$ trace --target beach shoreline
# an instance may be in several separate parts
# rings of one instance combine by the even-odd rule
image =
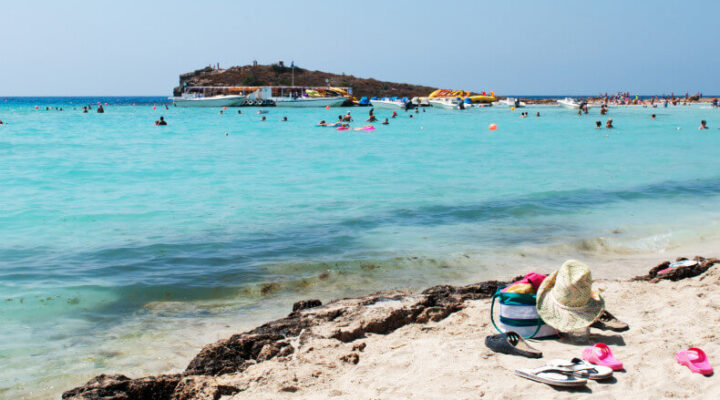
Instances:
[[[518,277],[499,281],[487,281],[464,286],[437,285],[420,292],[391,290],[354,298],[336,299],[325,304],[313,299],[296,302],[288,316],[204,347],[181,373],[131,379],[122,375],[101,375],[63,394],[63,399],[106,399],[124,393],[131,398],[180,399],[224,398],[228,399],[253,398],[319,399],[324,398],[502,398],[506,397],[529,398],[540,389],[547,398],[577,398],[578,393],[560,391],[513,376],[511,369],[543,364],[542,360],[530,360],[493,353],[482,345],[482,336],[495,333],[489,321],[489,299],[495,291]],[[713,384],[715,378],[696,377],[672,364],[672,346],[704,346],[710,360],[720,356],[720,350],[711,344],[716,336],[709,328],[720,321],[717,311],[720,307],[720,267],[713,265],[718,260],[695,257],[708,267],[699,275],[675,282],[665,279],[647,281],[667,262],[650,269],[650,275],[632,280],[599,278],[595,284],[603,294],[608,309],[631,325],[631,330],[623,334],[594,330],[586,338],[571,336],[560,340],[534,342],[546,354],[545,359],[570,358],[589,341],[601,341],[619,348],[618,353],[626,360],[626,371],[609,384],[594,385],[579,393],[581,398],[610,395],[625,398],[646,398],[650,396],[686,396],[693,393],[715,398],[720,392]],[[671,370],[677,378],[660,383],[656,379]],[[704,318],[693,326],[696,313]]]

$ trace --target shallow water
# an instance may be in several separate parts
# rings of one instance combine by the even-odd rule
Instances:
[[[0,395],[50,398],[100,372],[121,372],[131,376],[181,370],[201,345],[288,312],[291,303],[301,297],[330,298],[395,287],[417,288],[441,282],[464,282],[510,275],[543,261],[551,265],[567,258],[664,253],[694,241],[717,239],[720,197],[720,111],[703,105],[652,109],[638,107],[610,108],[616,129],[594,129],[594,120],[605,120],[595,107],[588,116],[551,106],[530,107],[528,119],[502,106],[461,112],[429,109],[410,118],[406,113],[371,132],[343,132],[313,126],[321,119],[334,120],[347,111],[364,121],[367,108],[299,110],[270,108],[265,123],[252,107],[238,110],[164,108],[162,98],[11,98],[0,102],[0,163],[0,362]],[[95,101],[109,102],[105,114],[84,114],[76,108]],[[712,130],[697,131],[700,119],[707,119]],[[169,121],[166,127],[152,126],[161,114]],[[44,111],[45,106],[62,106],[64,111]],[[380,119],[391,116],[389,111],[375,110]],[[488,131],[490,122],[498,124],[498,131]]]

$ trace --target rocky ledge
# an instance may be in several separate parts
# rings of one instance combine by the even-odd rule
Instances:
[[[466,286],[441,285],[432,287],[420,293],[413,293],[406,291],[386,291],[362,297],[334,300],[324,305],[318,300],[306,300],[295,303],[292,312],[286,317],[263,325],[247,332],[235,335],[204,347],[189,364],[183,373],[134,378],[118,374],[97,376],[82,386],[67,391],[62,395],[62,399],[145,400],[166,400],[215,399],[242,391],[241,387],[234,386],[222,376],[241,373],[249,366],[272,359],[290,356],[295,350],[294,343],[302,342],[310,337],[347,342],[362,338],[369,333],[386,334],[408,324],[438,321],[463,308],[465,301],[491,297],[496,290],[510,282],[488,281]],[[346,362],[357,362],[350,353]]]

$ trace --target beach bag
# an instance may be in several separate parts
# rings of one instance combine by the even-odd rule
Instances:
[[[493,296],[491,304],[490,316],[493,326],[500,332],[514,331],[524,338],[545,339],[556,338],[559,336],[556,330],[542,321],[537,312],[536,305],[536,294],[531,294],[509,293],[502,292],[500,287]],[[500,305],[499,319],[496,324],[494,313],[494,308],[497,299]]]

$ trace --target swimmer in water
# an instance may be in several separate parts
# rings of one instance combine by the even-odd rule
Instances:
[[[596,121],[596,129],[601,129],[602,125],[601,121]]]
[[[321,120],[317,125],[318,126],[326,126],[328,125],[325,120]]]
[[[651,117],[652,120],[655,120],[656,118],[656,114],[652,114]]]
[[[536,114],[536,117],[540,117],[540,113],[538,111]]]
[[[165,121],[163,116],[161,116],[159,121],[156,121],[156,125],[159,126],[166,126],[167,124],[167,122]]]
[[[371,113],[369,116],[369,118],[365,121],[368,122],[376,122],[377,120],[377,119],[374,114]]]
[[[705,130],[710,128],[707,125],[707,124],[706,120],[701,120],[701,123],[698,129],[701,130]]]
[[[611,118],[607,120],[606,124],[606,128],[609,129],[614,128],[613,123],[613,122],[612,118]]]
[[[238,110],[238,114],[242,114],[241,110]]]
[[[223,110],[220,110],[219,113],[221,116],[223,114]]]
[[[389,125],[389,121],[388,118],[384,118],[386,119],[381,123],[384,125]],[[0,122],[1,124],[1,120]]]
[[[97,113],[104,113],[104,109],[102,105],[99,105],[97,109]]]
[[[284,116],[282,120],[282,122],[287,122],[288,120],[286,116]]]
[[[266,116],[263,115],[261,121],[266,121]]]
[[[413,116],[414,115],[410,114],[410,118],[413,118]]]
[[[392,115],[391,118],[396,118],[397,116],[397,112],[395,111],[394,110]]]

